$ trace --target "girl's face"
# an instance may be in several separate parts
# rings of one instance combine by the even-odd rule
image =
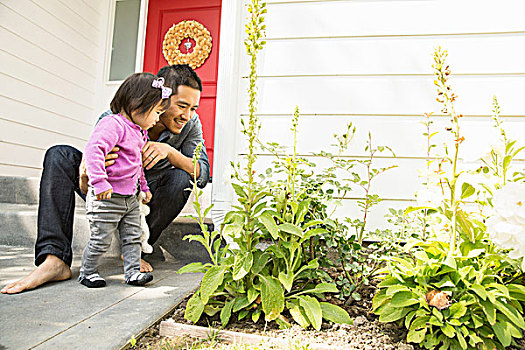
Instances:
[[[137,114],[133,113],[133,121],[143,129],[146,130],[152,127],[159,121],[159,117],[165,110],[165,108],[161,106],[162,100],[148,112],[141,114],[137,113]]]

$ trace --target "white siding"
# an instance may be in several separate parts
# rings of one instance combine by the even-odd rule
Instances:
[[[432,65],[434,48],[441,46],[448,51],[453,74],[452,85],[458,96],[457,111],[465,115],[461,121],[466,140],[462,147],[462,156],[469,160],[496,141],[491,119],[492,96],[497,94],[508,132],[525,144],[525,23],[523,19],[524,1],[372,0],[331,0],[287,1],[269,0],[268,4],[266,45],[259,61],[259,97],[258,114],[262,124],[260,139],[290,145],[292,141],[289,131],[294,106],[298,105],[302,115],[299,126],[299,153],[312,159],[320,167],[324,161],[310,155],[313,151],[332,150],[333,134],[342,131],[347,122],[353,122],[357,129],[357,134],[347,157],[365,156],[364,147],[368,132],[372,132],[374,144],[392,146],[398,158],[387,157],[378,160],[377,165],[398,164],[397,168],[378,178],[373,190],[386,200],[372,214],[372,227],[384,226],[384,215],[389,207],[402,208],[412,203],[418,181],[418,170],[425,167],[426,140],[423,136],[423,112],[434,112],[434,130],[443,130],[448,121],[439,113],[440,107],[435,101]],[[358,213],[355,200],[363,194],[356,192],[348,195],[338,214],[355,217]],[[240,92],[247,88],[248,64],[244,56],[241,74]],[[257,167],[263,169],[270,164],[270,156],[260,155]],[[239,106],[242,117],[248,113],[245,91]],[[245,139],[239,134],[238,157],[246,151]],[[434,142],[439,143],[450,135],[444,132]],[[464,165],[474,167],[475,163]]]
[[[44,152],[50,146],[63,143],[83,149],[99,110],[94,109],[98,70],[102,69],[99,51],[104,49],[105,32],[104,11],[107,1],[101,0],[1,0],[0,5],[0,40],[3,44],[0,53],[0,175],[39,176]]]

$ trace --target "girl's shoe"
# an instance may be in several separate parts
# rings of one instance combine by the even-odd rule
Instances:
[[[80,276],[79,278],[79,282],[89,288],[98,288],[105,287],[106,285],[106,281],[97,273],[96,273],[86,276]]]
[[[150,273],[135,272],[135,273],[131,275],[127,280],[126,278],[126,283],[135,286],[142,286],[149,282],[153,281],[153,275]]]

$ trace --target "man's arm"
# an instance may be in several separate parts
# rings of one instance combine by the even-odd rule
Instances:
[[[152,168],[156,163],[162,159],[167,158],[170,164],[185,171],[192,176],[194,171],[192,161],[193,153],[198,144],[203,142],[202,126],[197,116],[191,125],[185,127],[191,127],[189,131],[181,145],[180,152],[168,144],[163,142],[148,142],[143,151],[143,161],[147,170]],[[196,167],[196,172],[197,184],[201,189],[208,183],[209,179],[210,170],[208,157],[206,153],[205,147],[203,147],[201,156]]]
[[[144,165],[147,170],[151,169],[156,163],[162,159],[167,158],[168,160],[173,166],[181,169],[192,175],[194,171],[192,163],[192,158],[186,156],[182,153],[168,144],[163,142],[158,142],[148,141],[143,149],[143,159]],[[198,178],[200,174],[200,167],[196,166],[196,177]]]

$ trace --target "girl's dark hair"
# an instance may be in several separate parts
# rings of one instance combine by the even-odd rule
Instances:
[[[150,73],[135,73],[128,77],[121,85],[118,89],[110,105],[110,107],[113,113],[118,113],[123,110],[130,118],[133,112],[137,111],[141,114],[149,112],[154,107],[158,104],[159,101],[162,101],[161,106],[168,110],[170,103],[170,98],[162,99],[162,90],[159,88],[152,87],[152,82],[158,78],[155,75]]]
[[[198,90],[202,92],[202,83],[196,72],[187,64],[178,64],[176,65],[166,66],[160,69],[157,74],[159,77],[163,77],[165,80],[165,85],[173,89],[173,94],[177,94],[177,90],[179,85],[187,86],[194,89]]]

